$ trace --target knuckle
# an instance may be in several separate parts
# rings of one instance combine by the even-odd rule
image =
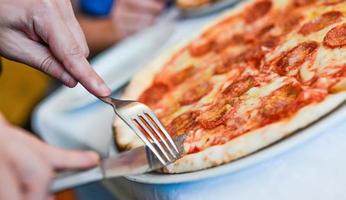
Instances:
[[[31,17],[34,22],[37,22],[45,24],[48,23],[49,25],[52,16],[54,16],[53,12],[54,13],[56,13],[57,8],[56,3],[56,1],[48,0],[36,0],[32,6],[31,12],[29,12],[27,13],[31,16],[27,18],[31,19],[29,18]]]
[[[68,57],[72,56],[73,57],[79,57],[83,56],[84,58],[84,53],[79,45],[75,45],[71,47],[70,47],[65,56]]]
[[[66,50],[65,51],[62,58],[63,61],[62,61],[66,69],[71,70],[75,70],[74,66],[76,61],[77,61],[81,60],[85,58],[84,53],[82,49],[79,45],[76,45],[72,46]]]
[[[48,0],[39,0],[40,5],[44,8],[46,8],[50,9],[54,7],[54,2],[56,1]]]
[[[48,12],[54,8],[54,4],[53,1],[49,0],[37,0],[34,2],[33,9],[33,14],[39,16],[46,15],[50,13],[51,12]]]
[[[90,55],[90,51],[88,47],[84,47],[86,48],[83,48],[83,53],[86,58]]]
[[[47,57],[43,59],[39,67],[42,71],[46,73],[51,74],[54,62],[54,58],[51,56],[47,56]]]

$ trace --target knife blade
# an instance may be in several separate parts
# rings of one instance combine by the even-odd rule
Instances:
[[[55,177],[52,183],[51,188],[51,192],[55,193],[66,189],[75,187],[108,178],[112,178],[129,175],[133,175],[140,174],[156,170],[166,166],[161,163],[151,151],[150,149],[145,146],[142,146],[122,153],[116,154],[108,158],[102,160],[99,166],[95,167],[86,171],[78,172],[68,172],[62,173]],[[178,148],[181,156],[184,152],[183,147],[183,143],[185,139],[185,133],[172,139]]]

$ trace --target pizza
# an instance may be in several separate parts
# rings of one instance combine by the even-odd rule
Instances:
[[[185,134],[183,157],[162,169],[168,173],[178,173],[199,170],[216,166],[244,157],[276,142],[308,126],[339,107],[345,102],[346,96],[346,0],[258,0],[246,2],[223,14],[208,26],[196,37],[190,39],[173,49],[159,56],[134,76],[124,93],[123,99],[137,99],[152,108],[173,137]],[[136,135],[130,131],[123,123],[115,120],[116,131],[115,135],[116,143],[120,149],[127,150],[143,145]]]

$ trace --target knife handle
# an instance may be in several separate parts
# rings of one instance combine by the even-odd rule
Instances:
[[[54,193],[65,190],[66,189],[72,188],[96,181],[102,180],[104,176],[100,167],[97,167],[86,171],[78,172],[67,172],[59,174],[54,178],[51,187],[51,192]]]

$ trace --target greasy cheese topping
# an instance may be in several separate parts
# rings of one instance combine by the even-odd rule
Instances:
[[[209,28],[201,35],[172,56],[155,77],[152,85],[141,94],[139,100],[153,108],[169,131],[171,135],[187,134],[185,148],[188,153],[195,153],[214,145],[223,144],[254,129],[288,118],[305,106],[321,101],[329,94],[346,90],[346,43],[344,34],[346,25],[346,1],[328,2],[322,0],[318,1],[286,0],[258,0],[244,7],[243,11],[227,17]]]

